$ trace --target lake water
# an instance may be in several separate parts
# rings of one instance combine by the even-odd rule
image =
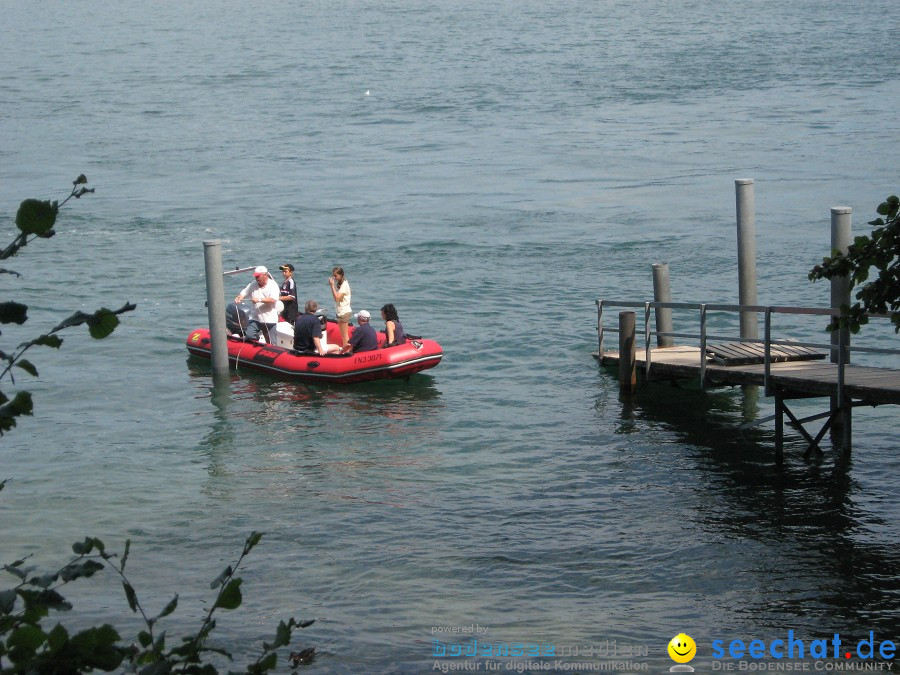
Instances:
[[[760,304],[828,305],[828,286],[805,276],[829,249],[831,206],[853,206],[854,232],[864,233],[878,203],[898,189],[900,50],[895,2],[884,0],[714,2],[710,0],[519,2],[403,0],[57,4],[4,2],[0,72],[0,192],[10,241],[17,204],[27,196],[59,200],[82,171],[97,192],[64,207],[55,239],[36,242],[6,265],[24,276],[3,278],[6,295],[31,306],[25,327],[3,327],[4,350],[51,327],[71,310],[138,304],[110,339],[94,343],[82,329],[68,332],[62,350],[30,353],[41,377],[16,377],[35,394],[36,414],[0,440],[2,562],[29,554],[48,568],[64,559],[68,544],[90,534],[119,549],[131,537],[130,577],[151,612],[181,593],[168,635],[197,625],[214,579],[254,529],[267,534],[245,564],[243,609],[221,617],[215,640],[245,660],[282,618],[318,618],[291,643],[320,652],[306,672],[430,672],[437,640],[467,644],[472,635],[437,632],[437,627],[486,627],[481,643],[569,646],[565,662],[606,661],[574,656],[572,645],[633,649],[652,672],[668,671],[667,642],[682,630],[698,641],[697,671],[710,670],[712,640],[841,637],[900,640],[900,503],[896,409],[856,409],[853,460],[837,470],[833,451],[807,463],[799,436],[791,435],[784,470],[775,469],[772,425],[738,434],[740,421],[773,413],[772,400],[745,401],[741,392],[652,387],[621,401],[615,376],[596,366],[596,298],[651,299],[651,263],[668,261],[675,301],[737,302],[734,179],[755,178]],[[241,369],[226,387],[213,387],[209,366],[188,357],[183,343],[190,329],[206,324],[202,241],[223,239],[225,267],[294,263],[301,298],[328,299],[327,275],[334,264],[346,268],[356,311],[394,302],[407,329],[439,340],[446,354],[438,368],[404,381],[337,387],[287,383]],[[74,589],[81,620],[131,621],[120,587],[109,577]],[[897,347],[893,332],[872,329],[872,344]],[[234,297],[250,276],[226,279],[226,297]],[[489,666],[483,657],[438,661]],[[797,408],[818,413],[821,401]]]

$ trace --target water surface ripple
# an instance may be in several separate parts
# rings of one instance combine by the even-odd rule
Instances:
[[[755,178],[760,303],[825,305],[829,291],[805,275],[829,248],[829,207],[850,204],[859,233],[881,199],[897,189],[898,21],[892,1],[714,3],[710,0],[442,3],[431,1],[122,3],[105,0],[62,13],[53,5],[14,1],[4,6],[0,74],[0,191],[11,238],[14,209],[26,197],[59,198],[74,175],[85,172],[98,192],[65,207],[56,238],[31,245],[9,265],[24,276],[5,278],[7,293],[31,306],[27,325],[3,329],[6,348],[53,326],[67,310],[138,303],[112,338],[100,344],[72,331],[59,352],[34,354],[41,377],[16,381],[35,392],[36,414],[2,439],[2,561],[28,554],[49,567],[74,539],[96,534],[113,547],[132,538],[132,578],[150,608],[182,594],[169,634],[195,624],[208,597],[204,592],[252,529],[267,532],[245,570],[245,608],[220,620],[218,641],[243,656],[287,616],[319,619],[293,643],[319,647],[311,672],[430,672],[433,626],[487,625],[486,641],[588,646],[608,640],[649,647],[651,671],[670,667],[664,646],[680,630],[695,636],[706,669],[712,639],[831,636],[900,638],[896,410],[859,408],[854,414],[855,452],[846,472],[834,470],[833,454],[804,463],[800,440],[791,438],[785,470],[775,471],[771,426],[737,434],[738,423],[773,412],[771,400],[659,386],[620,401],[614,376],[594,364],[596,297],[646,299],[652,294],[651,262],[668,261],[676,301],[736,302],[734,179]],[[356,311],[394,302],[408,330],[439,339],[446,353],[439,368],[409,380],[339,388],[280,382],[242,369],[215,388],[207,365],[188,358],[182,343],[189,330],[205,323],[202,240],[222,238],[226,266],[296,264],[301,296],[325,301],[330,267],[346,267]],[[131,621],[114,579],[107,594],[74,591],[86,619]],[[883,330],[874,343],[896,347],[896,336]],[[226,280],[231,298],[247,280]]]

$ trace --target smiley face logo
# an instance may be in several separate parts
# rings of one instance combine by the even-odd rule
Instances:
[[[696,645],[694,640],[688,635],[684,633],[680,633],[671,639],[668,645],[668,652],[673,661],[680,664],[688,663],[696,656]]]

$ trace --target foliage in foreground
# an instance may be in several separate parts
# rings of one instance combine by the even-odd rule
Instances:
[[[66,328],[86,324],[92,337],[102,339],[110,335],[119,324],[118,315],[135,309],[136,305],[128,303],[116,311],[102,308],[91,314],[77,311],[49,331],[31,340],[21,343],[9,353],[0,348],[0,364],[6,363],[0,374],[0,381],[7,377],[15,385],[14,366],[36,377],[39,373],[34,364],[22,357],[31,347],[41,346],[59,349],[63,341],[57,334]],[[0,252],[0,261],[15,255],[30,242],[37,238],[47,239],[55,235],[55,225],[60,208],[73,197],[77,199],[86,194],[93,193],[93,189],[86,188],[87,178],[82,174],[75,179],[70,195],[62,202],[32,199],[26,199],[21,203],[16,215],[15,222],[19,231],[10,244]],[[11,400],[0,389],[0,435],[16,426],[16,418],[23,415],[32,415],[33,405],[30,392],[19,390]],[[0,324],[23,324],[27,319],[27,305],[14,301],[0,302]],[[0,274],[20,275],[14,271],[0,268]]]
[[[845,255],[835,251],[809,272],[809,280],[828,279],[845,276],[850,278],[851,288],[862,284],[855,296],[858,301],[851,306],[843,306],[841,315],[828,324],[827,331],[848,327],[855,335],[868,321],[868,314],[889,314],[896,332],[900,332],[900,197],[890,196],[876,208],[879,217],[868,223],[874,227],[869,236],[857,236]],[[870,272],[874,268],[877,272],[877,277],[869,281]]]
[[[216,625],[214,615],[217,610],[235,610],[242,604],[241,579],[235,575],[243,559],[261,539],[262,533],[253,532],[247,539],[240,557],[233,565],[228,565],[210,586],[218,591],[197,632],[182,638],[177,645],[167,646],[166,632],[160,630],[160,620],[172,614],[178,606],[178,595],[174,596],[158,614],[151,616],[139,600],[137,592],[124,573],[131,546],[128,539],[121,557],[106,550],[103,542],[95,538],[86,538],[71,547],[76,556],[54,573],[40,573],[26,566],[25,558],[5,565],[3,569],[18,578],[18,585],[0,592],[0,674],[39,673],[82,673],[120,669],[150,675],[169,673],[192,673],[213,674],[219,671],[208,661],[212,654],[231,661],[230,652],[207,645],[207,640]],[[129,608],[141,617],[144,627],[131,642],[124,640],[110,623],[92,627],[73,634],[59,622],[49,629],[45,625],[50,614],[68,611],[73,607],[61,594],[60,588],[77,579],[91,576],[106,568],[119,575]],[[288,645],[293,629],[311,625],[315,620],[299,622],[292,618],[280,622],[272,642],[264,642],[258,658],[241,672],[252,674],[266,673],[277,665],[277,650]]]
[[[242,561],[263,536],[255,531],[247,539],[240,557],[210,584],[217,594],[197,632],[181,639],[177,645],[167,647],[166,632],[159,629],[159,622],[174,612],[178,603],[177,594],[157,615],[148,615],[125,571],[131,544],[129,539],[121,556],[107,552],[102,540],[88,537],[72,546],[75,557],[54,572],[39,572],[26,564],[27,557],[2,565],[2,569],[16,577],[17,585],[0,591],[0,675],[50,675],[122,670],[149,675],[172,673],[218,674],[210,658],[231,659],[229,652],[206,645],[216,623],[214,615],[218,610],[235,610],[242,604],[241,578],[234,576]],[[58,615],[73,608],[60,591],[66,584],[107,569],[119,576],[129,608],[141,617],[144,627],[132,640],[124,640],[110,623],[73,632],[59,622],[47,628]],[[86,324],[92,337],[101,339],[111,334],[119,323],[118,315],[135,309],[135,304],[127,303],[118,310],[101,309],[91,314],[76,312],[49,331],[17,346],[10,354],[0,349],[0,381],[7,377],[15,385],[14,367],[37,377],[37,368],[22,356],[33,346],[60,348],[63,341],[57,334],[66,328]],[[52,238],[60,207],[73,197],[77,199],[94,190],[84,187],[88,180],[82,174],[73,183],[72,192],[62,203],[29,199],[21,203],[15,221],[19,231],[12,243],[0,252],[0,261],[12,257],[36,238]],[[241,673],[266,673],[277,665],[277,650],[289,643],[293,629],[306,627],[314,621],[297,622],[293,618],[279,623],[273,642],[263,642],[259,657]],[[0,435],[16,426],[16,417],[33,414],[31,393],[20,390],[11,400],[0,390]],[[28,306],[14,301],[0,302],[0,324],[25,323]],[[311,648],[289,655],[294,666],[312,660],[315,649]],[[20,275],[13,271],[0,268],[0,274]]]

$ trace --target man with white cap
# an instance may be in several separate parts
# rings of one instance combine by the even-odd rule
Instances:
[[[341,348],[341,354],[349,351],[358,352],[372,351],[378,349],[378,341],[376,333],[374,329],[370,324],[371,314],[366,310],[362,310],[354,315],[357,320],[357,325],[349,339],[348,344]]]
[[[257,340],[261,332],[266,341],[270,342],[270,331],[274,331],[278,318],[278,311],[276,305],[278,301],[280,290],[277,284],[270,276],[265,266],[257,266],[254,271],[254,278],[235,299],[235,303],[241,303],[245,297],[249,296],[252,302],[249,327],[245,332],[246,336],[252,340]]]

